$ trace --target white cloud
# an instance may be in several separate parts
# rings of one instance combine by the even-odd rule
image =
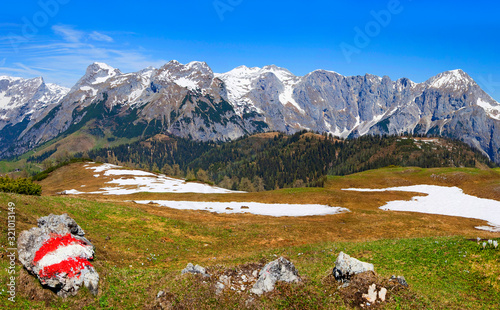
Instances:
[[[13,64],[16,66],[14,67],[0,67],[0,71],[1,70],[5,72],[8,72],[17,76],[26,77],[42,76],[43,74],[42,72],[26,65],[22,63],[17,62]]]
[[[68,25],[54,25],[53,27],[52,25],[52,30],[58,35],[62,36],[66,41],[71,42],[77,43],[81,40],[84,35],[84,32],[77,30],[73,29],[73,27]]]
[[[89,38],[96,41],[111,42],[115,41],[110,36],[97,32],[98,31],[93,31],[93,32],[89,34]]]
[[[0,75],[4,74],[26,78],[30,78],[41,75],[47,82],[59,84],[70,88],[82,77],[88,65],[96,61],[106,63],[125,72],[134,72],[150,66],[159,67],[168,61],[161,59],[156,59],[144,48],[132,46],[126,42],[120,42],[109,36],[96,31],[86,32],[67,25],[57,25],[52,27],[55,36],[47,37],[38,36],[36,40],[31,40],[19,46],[18,52],[12,54],[10,44],[0,42]],[[13,65],[5,66],[6,59],[2,60],[2,56],[7,56]]]

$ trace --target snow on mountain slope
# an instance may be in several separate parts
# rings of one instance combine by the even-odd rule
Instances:
[[[214,77],[214,74],[208,65],[204,62],[193,61],[185,65],[180,63],[176,60],[172,60],[160,68],[155,74],[155,79],[164,82],[170,82],[193,91],[201,90],[205,90],[209,88]]]
[[[46,84],[41,77],[30,79],[16,78],[12,77],[0,76],[0,130],[8,124],[14,125],[26,119],[31,119],[42,113],[47,109],[49,109],[59,102],[61,98],[68,94],[69,89],[53,84]]]
[[[497,101],[491,100],[487,101],[481,98],[478,98],[477,103],[478,106],[485,110],[489,117],[494,118],[492,119],[500,120],[500,105]]]
[[[41,79],[26,80],[23,85],[17,78],[0,77],[0,130],[9,123],[13,126],[24,120],[24,115],[31,115],[29,125],[24,124],[15,132],[28,148],[53,138],[78,122],[89,109],[99,103],[105,104],[104,120],[111,110],[116,116],[133,114],[134,125],[146,126],[155,119],[152,129],[171,134],[202,140],[222,140],[233,139],[245,134],[264,131],[277,131],[292,133],[304,129],[329,133],[343,138],[368,134],[434,133],[459,139],[482,150],[489,156],[500,163],[500,105],[485,93],[468,74],[459,69],[441,73],[422,83],[415,83],[406,78],[393,81],[387,76],[381,77],[369,74],[362,76],[344,76],[332,71],[316,70],[299,78],[287,70],[273,65],[260,68],[241,66],[225,73],[215,74],[206,63],[195,61],[185,64],[172,60],[158,69],[150,68],[127,74],[106,64],[97,62],[90,65],[85,74],[69,92],[54,85],[45,85]],[[38,105],[31,101],[28,108],[18,108],[29,100],[25,98],[37,98]],[[117,119],[107,124],[116,124],[121,121]],[[52,119],[44,119],[50,111]],[[36,123],[36,130],[29,132]]]
[[[444,72],[434,77],[426,82],[433,88],[451,88],[454,90],[459,90],[471,85],[475,84],[474,80],[467,74],[461,69],[456,69],[458,70],[453,70]]]
[[[289,103],[303,113],[304,111],[293,97],[293,89],[300,79],[284,68],[280,68],[274,65],[261,68],[256,67],[250,68],[243,66],[238,67],[228,72],[214,75],[221,79],[225,84],[227,89],[229,102],[236,108],[236,112],[241,116],[247,110],[254,110],[261,113],[262,109],[259,103],[252,99],[250,92],[255,89],[255,85],[258,80],[263,78],[267,74],[272,74],[277,78],[281,85],[279,85],[279,101],[283,106]]]

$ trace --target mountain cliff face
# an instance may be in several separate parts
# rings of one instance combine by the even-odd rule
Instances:
[[[16,153],[17,141],[27,127],[29,123],[40,117],[57,106],[61,99],[68,93],[69,89],[53,84],[45,83],[41,77],[30,79],[15,78],[4,76],[0,76],[0,157],[4,157],[3,155],[6,150],[10,149],[9,153]]]
[[[415,83],[404,77],[394,82],[390,78],[371,75],[346,77],[332,71],[318,70],[301,77],[295,76],[287,70],[273,65],[260,68],[239,67],[222,74],[215,74],[205,62],[192,62],[187,64],[171,61],[158,69],[147,68],[138,72],[125,74],[105,64],[95,63],[88,67],[85,75],[69,90],[44,83],[40,78],[29,80],[0,77],[0,157],[19,154],[55,137],[75,132],[85,126],[97,134],[109,133],[118,137],[133,137],[164,133],[205,141],[212,140],[224,141],[234,139],[246,134],[273,130],[291,133],[304,129],[329,133],[341,137],[352,137],[370,134],[390,134],[411,133],[434,134],[457,138],[481,150],[496,162],[500,162],[500,105],[489,96],[463,71],[455,70],[442,73],[422,83]]]

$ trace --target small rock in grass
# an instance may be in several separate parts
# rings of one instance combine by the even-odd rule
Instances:
[[[216,294],[218,295],[222,293],[225,287],[225,285],[223,283],[219,282],[218,281],[215,285],[216,290]]]
[[[386,288],[382,287],[379,292],[378,295],[379,299],[383,302],[384,302],[386,298],[387,290]]]
[[[181,273],[184,274],[188,273],[195,274],[200,274],[205,277],[210,277],[210,274],[207,273],[205,268],[202,267],[198,265],[194,266],[192,263],[188,263],[187,267],[182,270]]]
[[[361,273],[368,271],[374,271],[374,265],[370,263],[363,262],[351,257],[341,251],[335,262],[335,266],[332,272],[336,280],[343,282],[348,282],[353,275]]]
[[[269,263],[263,267],[259,274],[259,278],[250,291],[251,292],[258,295],[274,290],[274,286],[276,282],[281,281],[288,282],[288,283],[301,281],[297,271],[293,263],[282,257],[281,257],[276,260]]]
[[[396,281],[400,284],[406,287],[408,287],[408,285],[407,281],[406,281],[404,276],[398,276],[392,275],[390,279],[392,281]]]
[[[375,302],[377,298],[376,285],[374,282],[373,284],[369,286],[367,294],[363,294],[362,296],[366,301],[370,303],[374,303]]]

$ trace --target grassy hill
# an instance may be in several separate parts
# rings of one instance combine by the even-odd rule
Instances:
[[[459,141],[442,138],[386,136],[366,136],[354,139],[340,140],[327,136],[304,131],[291,135],[286,135],[274,132],[259,134],[224,143],[202,142],[159,134],[146,139],[117,137],[110,132],[100,130],[97,134],[94,124],[90,122],[77,131],[50,141],[34,150],[10,161],[0,161],[0,174],[18,169],[24,172],[18,174],[28,176],[75,156],[80,157],[91,158],[97,161],[114,163],[151,171],[160,171],[169,175],[215,183],[222,187],[250,191],[258,191],[282,188],[313,186],[323,186],[327,175],[344,175],[391,165],[401,166],[436,167],[495,167],[494,163],[478,151]]]
[[[388,309],[497,309],[500,299],[500,250],[483,249],[475,241],[476,237],[498,239],[500,234],[478,230],[473,227],[486,224],[480,220],[406,212],[386,212],[378,208],[389,200],[409,199],[416,194],[400,192],[349,193],[340,189],[350,187],[380,187],[419,184],[458,186],[466,193],[500,201],[500,171],[496,169],[454,168],[387,168],[367,171],[351,175],[329,177],[323,188],[290,188],[264,192],[235,194],[165,194],[143,193],[121,196],[50,196],[53,190],[96,182],[91,174],[84,174],[83,164],[71,164],[57,170],[40,183],[44,189],[42,197],[0,194],[0,215],[5,221],[8,201],[16,204],[16,223],[18,232],[36,225],[36,218],[52,213],[67,213],[76,220],[96,247],[95,267],[101,276],[99,295],[95,298],[83,290],[77,297],[61,300],[49,291],[43,291],[37,281],[17,267],[18,287],[17,302],[12,306],[2,292],[1,305],[16,309],[33,308],[112,309],[161,308],[156,295],[160,289],[167,292],[166,302],[176,309],[348,309],[352,306],[329,276],[340,251],[374,264],[377,272],[385,278],[394,274],[405,276],[410,285],[409,290],[389,292],[389,302],[384,306]],[[274,293],[248,301],[250,296],[229,291],[216,296],[213,286],[214,280],[205,281],[193,276],[181,276],[180,271],[189,262],[202,265],[214,272],[252,262],[268,262],[281,255],[289,257],[305,280],[303,284],[280,285]],[[349,208],[352,212],[335,215],[312,217],[270,217],[247,214],[216,214],[204,211],[177,210],[133,203],[136,199],[165,199],[172,200],[318,203]],[[2,260],[0,274],[2,281],[7,280],[7,260]],[[2,225],[1,244],[6,242],[6,227]]]

